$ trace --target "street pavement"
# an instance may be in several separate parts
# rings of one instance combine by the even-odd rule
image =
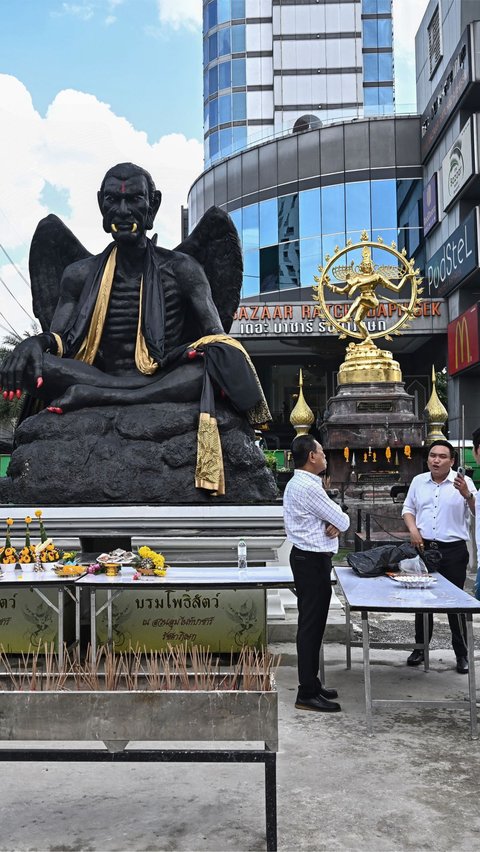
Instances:
[[[480,741],[471,739],[467,700],[464,709],[397,705],[374,711],[374,737],[366,736],[361,648],[354,648],[352,670],[345,670],[345,645],[335,641],[326,645],[326,684],[338,689],[342,711],[331,715],[294,710],[297,682],[293,651],[277,671],[280,749],[277,758],[278,850],[341,850],[347,852],[392,852],[422,850],[469,852],[480,848]],[[32,850],[54,852],[101,852],[109,850],[265,850],[265,826],[263,766],[250,764],[52,764],[1,763],[0,797],[1,807],[0,850]],[[372,697],[420,698],[425,699],[466,698],[469,678],[455,673],[453,652],[446,642],[444,648],[432,650],[430,672],[405,666],[407,651],[376,649],[372,651]],[[480,677],[480,651],[476,652],[477,681]]]

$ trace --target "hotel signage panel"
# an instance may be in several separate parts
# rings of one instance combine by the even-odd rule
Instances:
[[[425,284],[428,284],[428,295],[432,298],[444,296],[456,289],[464,279],[478,267],[478,235],[479,207],[472,211],[461,225],[453,232],[449,238],[433,256],[426,262],[425,277]]]
[[[447,67],[424,112],[421,119],[422,136],[421,141],[421,153],[423,162],[437,141],[443,129],[453,116],[465,91],[471,82],[471,67],[470,48],[471,28],[467,27],[460,40]]]
[[[474,159],[472,129],[472,119],[469,119],[442,162],[442,170],[443,209],[447,210],[461,190],[469,180],[476,170]]]
[[[338,331],[321,316],[319,306],[312,303],[291,303],[279,304],[271,303],[255,304],[249,303],[241,305],[236,312],[230,333],[233,337],[248,338],[265,338],[338,336]],[[417,310],[417,317],[408,332],[410,335],[446,332],[447,320],[443,300],[439,299],[435,300],[424,299]],[[369,332],[386,330],[387,320],[402,311],[395,304],[382,304],[370,311],[365,320]],[[336,318],[341,319],[351,307],[350,303],[336,302],[329,307]]]
[[[479,326],[479,307],[478,303],[471,307],[448,325],[448,371],[451,376],[480,363]]]

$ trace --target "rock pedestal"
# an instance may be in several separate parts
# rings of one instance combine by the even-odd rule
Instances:
[[[213,503],[248,504],[273,501],[279,496],[274,479],[266,465],[263,454],[254,443],[254,432],[245,420],[218,402],[216,413],[223,451],[226,495],[217,498],[194,486],[197,448],[198,403],[163,403],[139,406],[87,408],[59,416],[46,411],[25,420],[16,431],[16,447],[12,455],[7,477],[0,481],[0,502],[22,505],[63,505],[68,506],[114,504],[208,504]]]

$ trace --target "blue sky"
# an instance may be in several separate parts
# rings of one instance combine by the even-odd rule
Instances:
[[[128,159],[149,169],[163,193],[163,202],[155,224],[160,244],[173,248],[180,239],[180,206],[186,203],[189,186],[203,169],[201,0],[0,0],[0,160],[3,168],[0,199],[0,340],[10,322],[19,332],[30,327],[31,299],[28,283],[28,246],[38,221],[50,211],[58,214],[92,253],[100,250],[106,245],[96,201],[97,186],[108,166]],[[401,111],[414,111],[414,34],[428,0],[394,0],[395,63],[397,104],[406,106]]]

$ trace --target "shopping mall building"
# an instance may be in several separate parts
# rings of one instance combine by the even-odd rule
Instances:
[[[320,313],[313,296],[314,275],[336,248],[359,241],[363,230],[413,257],[425,281],[419,313],[406,332],[381,346],[393,350],[420,418],[431,391],[431,368],[449,368],[449,435],[459,438],[463,413],[466,434],[480,423],[480,401],[474,391],[480,361],[477,304],[480,287],[478,252],[479,125],[473,108],[480,102],[480,28],[478,2],[431,0],[416,38],[418,114],[395,113],[391,0],[286,0],[210,0],[204,3],[204,44],[205,172],[194,182],[188,198],[190,230],[213,203],[229,212],[240,234],[244,255],[243,295],[232,330],[251,353],[274,416],[271,443],[285,446],[292,435],[289,418],[298,390],[299,368],[303,370],[305,398],[320,421],[336,386],[337,371],[344,358],[346,343]],[[367,317],[368,331],[386,330],[395,306],[382,304]],[[344,316],[348,304],[337,300],[331,309],[338,318]]]

